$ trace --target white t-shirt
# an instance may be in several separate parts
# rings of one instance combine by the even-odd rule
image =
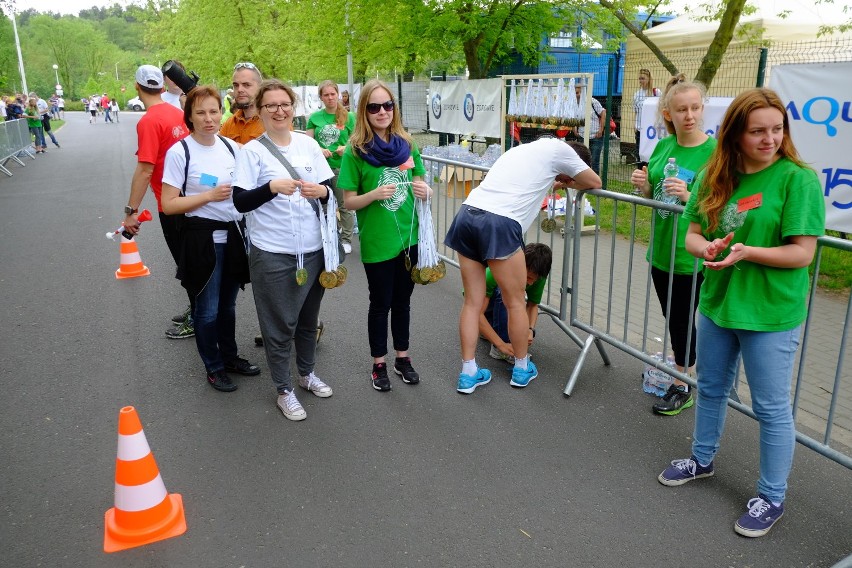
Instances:
[[[58,106],[60,109],[64,109],[65,105],[65,102],[63,98],[59,98],[58,101]]]
[[[168,91],[163,91],[161,95],[162,100],[174,106],[180,110],[184,110],[181,106],[180,101],[181,93],[174,94]]]
[[[572,177],[589,168],[569,145],[559,139],[542,139],[515,147],[498,158],[478,187],[473,189],[463,204],[513,219],[519,223],[523,232],[527,231],[539,214],[540,208],[543,198],[554,182],[557,175],[564,174]]]
[[[93,111],[97,111],[99,107],[99,102],[95,99],[93,98],[89,100],[88,110],[91,112]]]
[[[318,218],[309,202],[298,193],[288,196],[280,194],[247,215],[248,232],[252,245],[268,252],[290,254],[314,252],[322,248],[321,230]],[[238,155],[234,185],[250,191],[274,179],[292,179],[285,167],[256,139],[246,144]],[[303,180],[318,183],[331,179],[334,175],[326,160],[318,143],[312,138],[297,132],[291,132],[291,143],[285,147],[279,147],[285,157]]]
[[[186,196],[196,195],[208,191],[217,185],[232,182],[235,169],[235,159],[222,140],[217,137],[213,146],[205,146],[198,143],[191,135],[185,138],[189,151],[190,157],[186,187]],[[180,189],[183,185],[186,160],[183,145],[178,141],[166,153],[162,182]],[[238,220],[243,215],[235,209],[232,199],[207,203],[191,212],[186,213],[186,217],[197,217],[228,222]],[[227,243],[227,230],[218,230],[213,233],[214,243]],[[236,143],[231,142],[233,150],[239,155]]]

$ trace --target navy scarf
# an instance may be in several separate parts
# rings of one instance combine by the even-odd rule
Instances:
[[[392,135],[390,141],[386,142],[378,136],[374,136],[372,141],[366,145],[366,152],[357,152],[364,160],[375,167],[385,166],[388,167],[396,167],[401,165],[409,159],[411,151],[411,146],[406,140],[397,135]]]

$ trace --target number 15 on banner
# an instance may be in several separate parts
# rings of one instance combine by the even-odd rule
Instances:
[[[836,188],[840,189],[840,186],[846,186],[852,191],[852,169],[832,168],[828,168],[821,170],[826,176],[824,196],[828,197],[832,189]],[[852,201],[845,203],[840,203],[835,201],[831,204],[840,209],[848,209],[852,208]]]

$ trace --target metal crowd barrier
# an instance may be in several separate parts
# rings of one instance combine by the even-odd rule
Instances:
[[[540,307],[580,350],[563,393],[570,396],[594,345],[604,364],[609,365],[606,345],[613,347],[637,359],[637,388],[642,370],[647,363],[694,386],[694,378],[663,365],[652,352],[668,352],[668,325],[653,288],[649,263],[644,259],[655,228],[655,210],[669,210],[679,222],[683,208],[636,196],[603,190],[584,191],[569,208],[556,231],[546,234],[535,224],[526,235],[527,242],[543,242],[553,249],[553,266]],[[840,299],[815,292],[825,248],[838,249],[843,255],[852,254],[852,242],[823,236],[818,240],[808,318],[805,324],[793,379],[793,406],[798,442],[852,470],[852,374],[843,368],[846,346],[852,324],[852,296]],[[433,217],[437,233],[438,251],[444,261],[458,268],[455,252],[443,245],[443,237],[467,194],[487,172],[486,168],[423,155],[431,186],[434,190]],[[731,407],[753,418],[747,384],[742,371],[728,402]],[[623,236],[611,230],[624,216],[630,233]],[[584,213],[584,198],[590,202],[595,214]],[[692,302],[697,302],[697,293],[694,289]]]
[[[28,156],[34,160],[35,156],[29,149],[32,144],[32,140],[27,123],[26,119],[15,119],[17,120],[0,122],[0,171],[11,177],[14,174],[5,166],[11,159],[24,167],[27,165],[19,158],[22,156]]]

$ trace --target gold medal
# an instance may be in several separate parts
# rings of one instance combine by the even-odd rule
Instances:
[[[441,279],[442,278],[446,276],[446,265],[444,261],[440,259],[437,265],[437,269],[440,274]]]
[[[424,267],[420,269],[420,276],[423,281],[431,282],[435,281],[433,279],[434,273],[434,269],[430,267]]]
[[[430,282],[434,283],[443,278],[437,265],[434,266],[430,268],[432,272],[430,278]]]
[[[404,258],[404,264],[407,272],[408,271],[412,271],[412,265],[410,257],[406,254]]]
[[[339,265],[335,273],[337,277],[337,282],[336,286],[339,287],[343,285],[346,281],[348,276],[348,271],[343,265]]]
[[[415,267],[410,269],[411,278],[414,283],[419,283],[420,281],[420,272],[418,268]]]
[[[541,230],[547,233],[550,233],[554,231],[556,227],[556,221],[551,218],[546,218],[541,221],[540,226],[541,226]]]
[[[305,268],[301,268],[296,271],[296,281],[299,286],[306,284],[308,279],[308,272]]]
[[[337,273],[333,271],[323,271],[319,277],[319,282],[323,288],[330,289],[336,287],[338,283]]]

